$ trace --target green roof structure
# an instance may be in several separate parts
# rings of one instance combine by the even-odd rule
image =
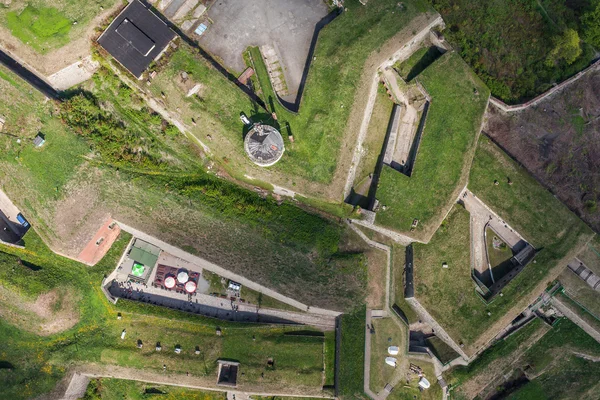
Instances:
[[[131,259],[138,263],[148,267],[154,267],[158,259],[161,249],[151,244],[146,242],[137,238],[131,249],[129,256]]]

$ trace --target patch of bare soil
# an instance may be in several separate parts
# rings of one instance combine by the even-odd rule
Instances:
[[[507,114],[492,106],[489,107],[485,132],[531,173],[573,211],[596,230],[600,232],[600,208],[596,205],[600,200],[600,71],[589,73],[574,83],[543,101],[536,106],[523,111]]]
[[[34,301],[27,300],[18,294],[10,290],[0,286],[0,317],[10,323],[30,332],[45,336],[64,331],[74,326],[79,320],[79,314],[77,310],[77,303],[79,299],[71,290],[55,289],[41,295]]]
[[[96,28],[104,22],[113,14],[123,7],[122,2],[116,2],[114,6],[105,10],[90,21],[83,34],[78,38],[70,42],[64,46],[46,54],[41,54],[35,51],[34,49],[13,36],[9,30],[3,26],[0,26],[0,47],[8,52],[31,69],[38,71],[41,75],[48,76],[90,55],[91,43],[92,39],[97,36]]]

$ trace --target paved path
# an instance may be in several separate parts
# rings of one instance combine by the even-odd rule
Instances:
[[[593,338],[600,344],[600,332],[594,327],[589,324],[575,313],[565,304],[557,297],[555,296],[551,298],[550,303],[559,311],[566,317],[585,331],[589,335]]]
[[[0,62],[28,83],[47,97],[57,100],[60,98],[58,91],[42,78],[37,75],[24,66],[23,64],[0,49]]]
[[[234,273],[204,259],[189,253],[123,223],[118,221],[120,228],[138,238],[155,245],[168,253],[197,265],[202,268],[228,279],[233,280],[249,288],[260,292],[268,296],[297,308],[301,310],[305,310],[309,313],[335,317],[341,314],[340,312],[313,307],[311,307],[298,301],[283,295],[273,290],[252,281],[240,275]]]

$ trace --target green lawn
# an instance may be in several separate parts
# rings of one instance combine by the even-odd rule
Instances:
[[[391,400],[439,400],[442,396],[442,388],[438,385],[434,368],[431,362],[412,360],[410,362],[421,368],[426,378],[431,384],[430,388],[422,391],[418,385],[420,378],[415,374],[410,374],[408,384],[406,378],[401,380],[394,388],[387,398]]]
[[[273,100],[274,108],[283,127],[288,122],[296,142],[288,147],[283,160],[278,165],[276,169],[293,176],[302,176],[312,181],[328,183],[333,179],[340,147],[354,99],[364,63],[369,55],[405,26],[418,14],[431,10],[425,3],[417,0],[403,3],[404,7],[399,10],[397,1],[389,0],[377,1],[364,8],[357,0],[344,2],[344,6],[347,10],[323,29],[320,33],[299,113],[293,114],[285,111],[277,102]],[[264,70],[264,64],[256,62],[261,59],[257,49],[253,49],[252,55],[267,105],[275,98]]]
[[[455,388],[460,388],[460,386],[470,380],[475,378],[480,374],[485,373],[494,363],[499,364],[509,364],[512,362],[507,357],[512,355],[516,350],[522,350],[522,344],[529,338],[537,334],[542,334],[544,326],[541,320],[536,319],[525,326],[513,334],[502,340],[494,343],[471,363],[467,366],[458,366],[445,373],[444,377],[450,385]]]
[[[366,307],[361,306],[351,313],[342,315],[341,320],[340,364],[339,391],[342,398],[347,399],[365,398],[364,391],[364,358]]]
[[[59,0],[49,4],[41,0],[33,0],[24,5],[22,1],[14,1],[6,6],[0,7],[0,23],[8,28],[14,36],[40,53],[45,53],[65,45],[70,41],[79,37],[85,30],[89,22],[101,11],[101,7],[107,9],[113,6],[117,0],[97,0],[82,2],[75,0]]]
[[[123,399],[138,400],[174,400],[183,398],[193,400],[226,400],[226,392],[215,392],[203,391],[173,386],[158,385],[141,382],[108,378],[92,379],[87,389],[84,400],[119,400]]]
[[[424,239],[431,235],[466,179],[466,170],[469,165],[483,114],[487,104],[489,91],[483,84],[470,70],[457,53],[448,52],[419,75],[418,79],[429,93],[432,99],[412,176],[410,178],[388,167],[383,169],[377,194],[380,204],[386,206],[386,210],[379,211],[376,220],[378,224],[401,231],[408,231],[414,219],[418,219],[419,223],[413,235]]]
[[[554,82],[559,82],[581,70],[593,59],[595,53],[591,46],[585,43],[581,44],[582,54],[570,65],[563,60],[547,63],[548,55],[554,47],[553,40],[562,34],[567,27],[583,32],[579,22],[580,15],[591,8],[594,2],[581,1],[565,2],[549,0],[532,1],[528,0],[477,2],[466,0],[431,0],[432,4],[443,17],[448,28],[442,33],[450,43],[462,56],[491,89],[493,95],[509,102],[519,102],[548,90]]]
[[[86,96],[77,96],[62,105],[64,123],[59,120],[53,102],[44,103],[41,95],[29,89],[9,71],[5,72],[16,84],[0,79],[0,112],[6,119],[5,131],[21,137],[21,144],[10,135],[0,135],[0,145],[6,152],[0,152],[0,181],[4,190],[45,239],[58,249],[77,254],[77,249],[70,246],[71,234],[89,235],[102,214],[112,216],[189,251],[299,300],[323,307],[344,309],[364,300],[366,281],[366,257],[358,251],[349,252],[341,250],[346,240],[345,228],[338,220],[309,212],[290,202],[279,204],[271,197],[265,199],[253,192],[204,171],[204,160],[192,142],[182,135],[172,132],[172,127],[155,114],[150,112],[137,94],[104,68],[85,84]],[[47,144],[35,150],[30,141],[39,130],[46,134]]]
[[[398,369],[406,369],[407,366],[405,360],[408,347],[407,341],[408,335],[407,327],[398,323],[392,318],[385,318],[381,319],[373,319],[372,323],[376,332],[370,336],[371,344],[370,386],[370,388],[375,393],[382,391],[385,385],[391,382],[393,378],[397,373],[397,369],[385,363],[385,358],[390,356],[388,353],[388,346],[398,346],[400,350],[399,354],[393,357],[397,358],[398,362]]]
[[[190,127],[190,131],[210,147],[214,159],[233,177],[248,182],[270,181],[288,186],[302,193],[316,195],[315,186],[322,192],[333,178],[345,132],[364,64],[368,57],[390,38],[405,27],[414,17],[431,9],[421,0],[404,1],[402,9],[394,0],[382,0],[365,7],[355,0],[343,4],[347,10],[321,31],[307,80],[299,113],[292,113],[284,109],[277,100],[269,81],[267,71],[257,47],[249,50],[260,84],[261,95],[270,112],[276,111],[278,121],[272,120],[271,115],[253,104],[245,95],[210,66],[195,51],[184,46],[174,53],[168,63],[158,66],[159,74],[150,87],[153,95],[165,94],[164,101],[169,109],[178,109],[182,120]],[[282,131],[287,151],[278,164],[270,168],[276,175],[266,174],[251,163],[242,151],[244,128],[238,117],[243,112],[255,121],[263,121],[273,124]],[[182,71],[187,72],[192,80],[203,85],[198,95],[187,98],[179,76]],[[287,138],[290,133],[294,136],[294,143],[289,142]],[[192,118],[200,122],[195,126],[191,125]]]
[[[21,186],[32,186],[37,193],[35,197],[28,196],[28,201],[36,203],[58,198],[64,186],[74,174],[79,165],[83,163],[83,156],[90,152],[88,145],[77,137],[56,118],[52,118],[53,104],[43,102],[44,96],[31,88],[24,82],[7,70],[4,66],[0,66],[0,114],[6,121],[4,132],[17,136],[0,135],[0,146],[3,150],[0,154],[0,163],[7,172],[17,169],[27,173],[27,179],[20,182]],[[45,136],[46,143],[40,148],[35,148],[32,142],[38,131]],[[19,138],[22,143],[16,143]]]
[[[462,206],[456,205],[428,245],[414,243],[415,295],[423,305],[448,332],[456,342],[465,344],[465,351],[468,353],[473,350],[470,346],[496,321],[501,318],[522,299],[529,294],[532,288],[547,279],[548,272],[556,265],[554,260],[544,257],[544,252],[540,252],[537,258],[537,263],[529,265],[512,281],[503,290],[503,296],[495,298],[493,302],[486,304],[476,292],[470,269],[470,218],[468,213]],[[444,262],[448,262],[449,268],[441,268]]]
[[[325,370],[325,378],[324,387],[333,387],[335,383],[335,356],[336,346],[335,331],[325,332],[324,352]]]

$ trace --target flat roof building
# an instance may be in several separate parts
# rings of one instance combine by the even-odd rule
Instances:
[[[133,0],[115,19],[98,39],[98,43],[120,63],[135,76],[139,79],[150,63],[159,57],[176,35],[160,18],[147,8],[138,0]]]

